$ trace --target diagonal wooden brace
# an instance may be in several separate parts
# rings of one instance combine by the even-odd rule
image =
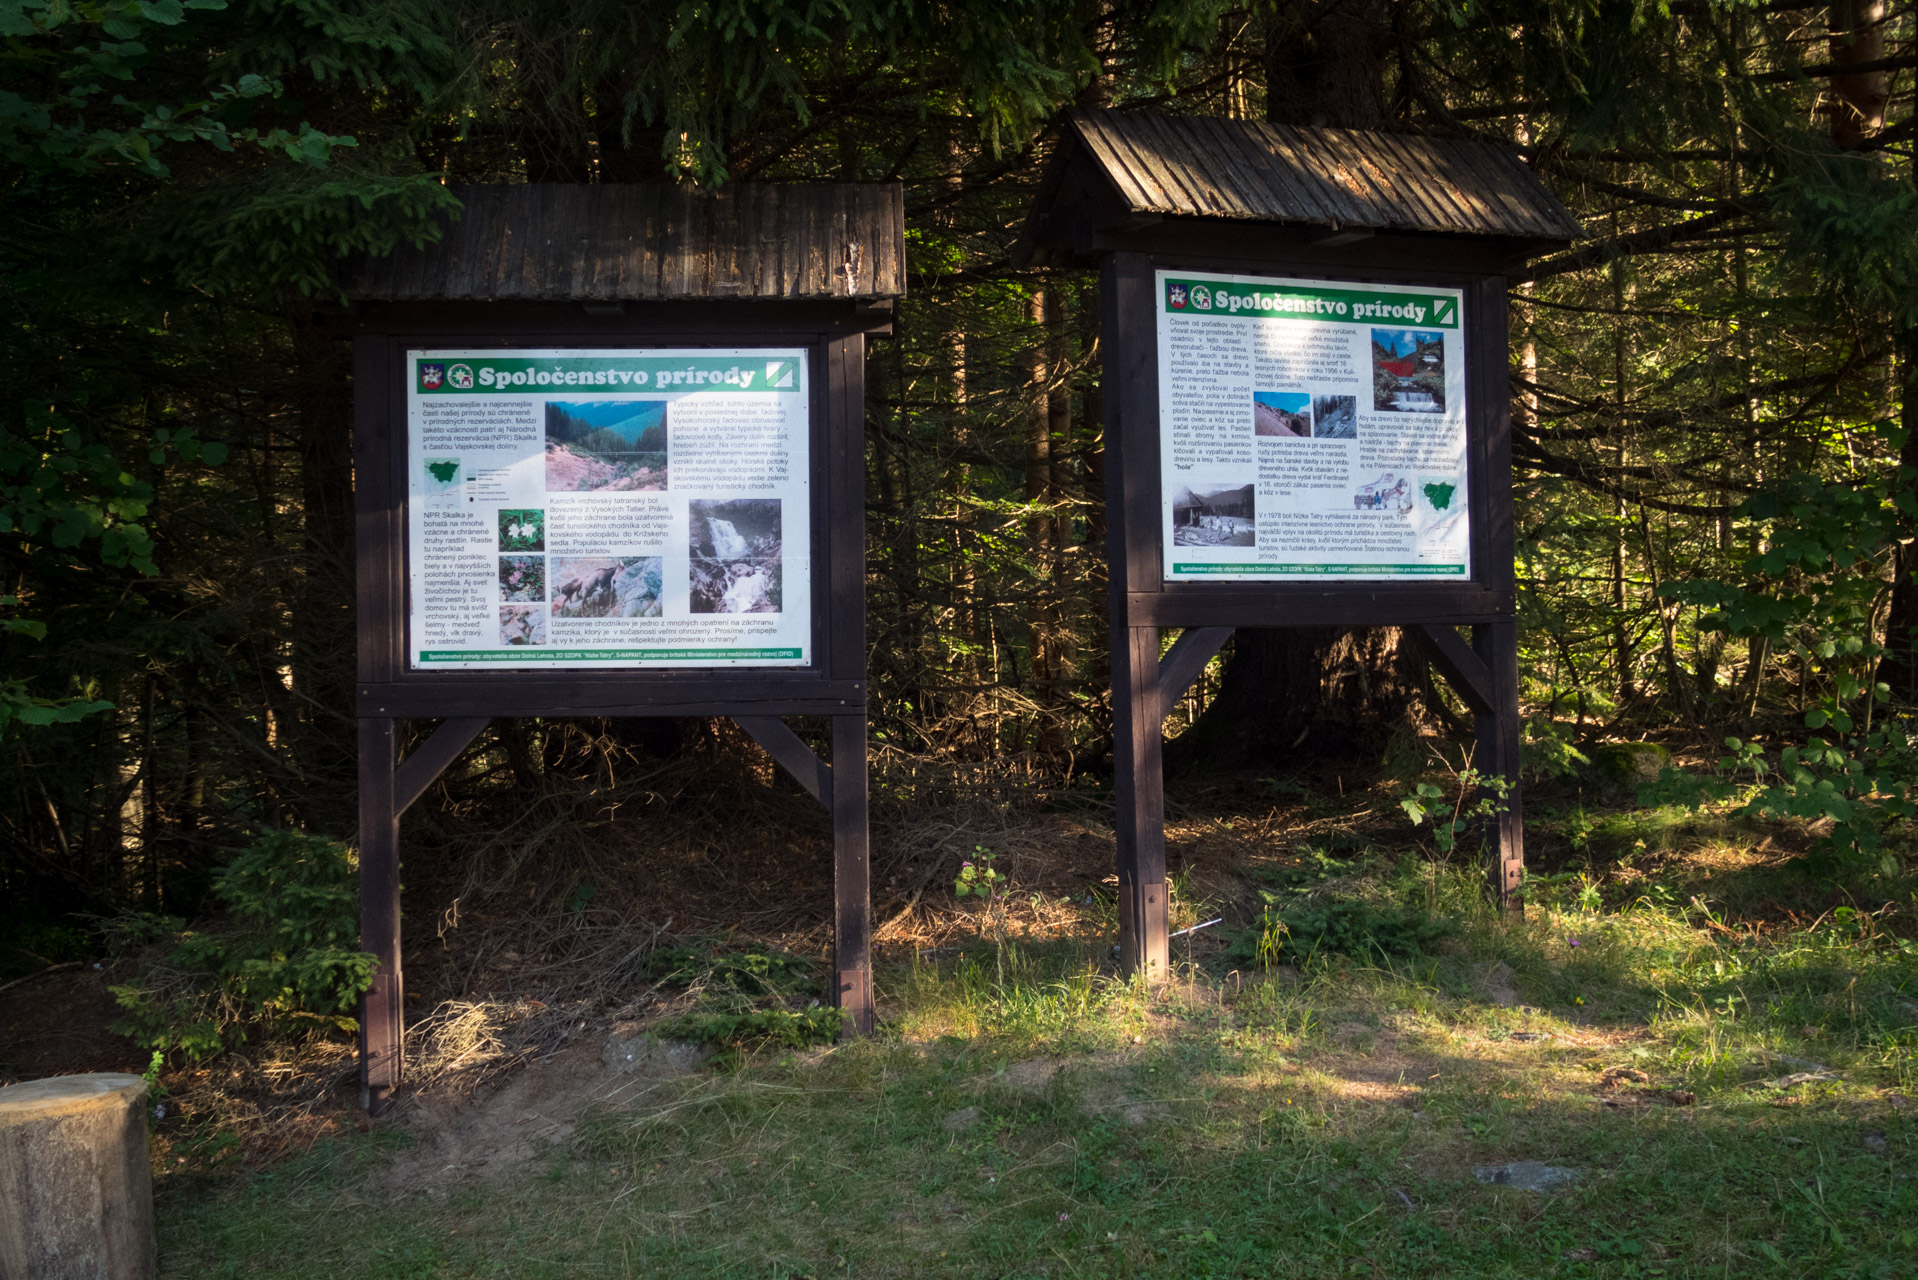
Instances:
[[[1167,714],[1235,631],[1234,627],[1195,627],[1185,629],[1160,660],[1157,669],[1161,714]]]
[[[833,808],[832,766],[818,759],[814,752],[777,716],[733,716],[735,722],[806,790],[830,812]]]
[[[1433,667],[1438,670],[1477,716],[1491,715],[1496,704],[1492,670],[1469,642],[1452,626],[1443,624],[1421,624],[1408,629]]]
[[[472,741],[490,722],[490,717],[462,717],[446,719],[428,740],[412,751],[396,770],[394,778],[394,815],[396,819],[418,800],[446,768],[452,764]]]

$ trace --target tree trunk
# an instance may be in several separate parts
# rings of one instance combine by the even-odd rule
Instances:
[[[1306,749],[1317,755],[1367,749],[1405,715],[1425,681],[1423,661],[1398,628],[1241,628],[1230,645],[1219,691],[1192,728],[1167,751],[1168,765],[1260,765]],[[1303,125],[1374,128],[1384,125],[1383,69],[1392,34],[1385,6],[1377,0],[1286,0],[1267,21],[1264,57],[1268,121]]]
[[[1918,538],[1908,515],[1904,532],[1909,538],[1896,549],[1894,578],[1885,629],[1885,650],[1875,679],[1889,686],[1893,699],[1908,704],[1918,700],[1918,608]],[[1895,484],[1902,494],[1910,495],[1908,500],[1918,505],[1918,331],[1907,329],[1900,334],[1899,348],[1902,401],[1901,424],[1905,432]]]
[[[1885,0],[1833,0],[1828,15],[1831,62],[1836,69],[1831,77],[1832,94],[1830,128],[1833,142],[1842,149],[1856,148],[1883,128],[1889,97],[1888,75],[1882,70],[1857,73],[1842,70],[1848,66],[1879,61],[1884,58],[1884,26],[1887,15]]]
[[[1274,123],[1352,128],[1381,128],[1387,116],[1382,72],[1394,39],[1386,7],[1377,0],[1281,0],[1267,20],[1265,58],[1267,102],[1265,118]]]
[[[1230,644],[1218,693],[1193,727],[1166,748],[1167,767],[1257,765],[1304,753],[1319,758],[1377,754],[1391,728],[1408,716],[1427,684],[1423,662],[1399,627],[1345,629],[1320,627],[1275,629],[1239,628]]]

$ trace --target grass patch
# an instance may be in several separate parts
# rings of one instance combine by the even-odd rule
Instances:
[[[878,972],[884,1026],[876,1038],[803,1052],[767,1033],[716,1069],[633,1085],[590,1111],[564,1141],[505,1181],[447,1180],[436,1192],[397,1196],[378,1189],[395,1136],[362,1134],[261,1172],[164,1181],[160,1207],[164,1276],[335,1277],[1335,1277],[1907,1276],[1918,1273],[1918,1129],[1906,1100],[1918,1059],[1918,955],[1896,902],[1779,928],[1730,920],[1706,898],[1564,891],[1516,925],[1493,916],[1464,872],[1358,855],[1329,867],[1323,854],[1280,884],[1279,909],[1352,939],[1264,969],[1213,943],[1156,991],[1114,977],[1102,937],[989,935],[949,952],[901,956]],[[815,971],[791,957],[698,945],[654,954],[653,978],[704,995],[688,1017],[804,1017]],[[1578,1181],[1549,1195],[1480,1183],[1473,1170],[1524,1159],[1575,1169]]]

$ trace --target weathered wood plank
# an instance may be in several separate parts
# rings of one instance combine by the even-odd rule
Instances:
[[[856,1034],[869,1034],[874,1029],[875,1013],[871,957],[870,862],[866,717],[862,714],[834,716],[832,722],[832,777],[831,806],[834,840],[834,997]]]
[[[1162,731],[1165,709],[1160,697],[1157,628],[1146,627],[1114,627],[1111,640],[1114,726],[1114,790],[1121,960],[1126,970],[1158,982],[1169,973],[1165,855]]]
[[[394,571],[390,551],[398,537],[397,505],[393,492],[394,471],[389,375],[392,358],[392,345],[381,337],[359,336],[353,342],[355,418],[355,521],[357,678],[362,681],[389,679],[396,673],[392,665],[392,638],[382,624],[390,614]]]
[[[1361,589],[1339,593],[1312,590],[1259,592],[1235,589],[1253,584],[1176,584],[1176,590],[1131,593],[1125,605],[1131,624],[1170,627],[1238,626],[1396,625],[1416,620],[1462,625],[1512,616],[1512,593],[1464,586],[1451,589],[1404,587],[1384,583],[1379,591],[1366,591],[1372,584],[1353,584]]]
[[[1235,631],[1232,627],[1187,628],[1159,660],[1157,674],[1161,707],[1167,714]]]
[[[460,755],[472,741],[491,721],[491,717],[448,718],[429,739],[411,752],[395,771],[393,807],[396,818],[402,815]]]
[[[1448,681],[1476,715],[1492,714],[1495,698],[1491,672],[1465,639],[1450,625],[1424,623],[1410,627],[1409,632],[1429,661]]]
[[[391,719],[362,718],[358,726],[359,766],[359,879],[361,903],[361,948],[376,958],[373,983],[361,999],[361,1079],[363,1107],[376,1115],[391,1099],[402,1079],[404,998],[401,959],[400,878],[397,811],[394,806],[394,733]]]
[[[1054,199],[1033,210],[1020,240],[1023,254],[1064,247],[1059,226],[1046,218],[1060,197],[1059,175],[1086,158],[1117,198],[1118,221],[1144,214],[1517,238],[1528,241],[1568,241],[1580,234],[1579,224],[1513,153],[1489,143],[1345,129],[1311,128],[1212,118],[1109,111],[1072,113],[1040,184]]]
[[[808,685],[774,681],[731,681],[722,685],[702,686],[689,681],[668,680],[649,685],[636,680],[626,690],[610,684],[547,683],[531,688],[503,682],[449,682],[436,678],[359,685],[358,708],[361,714],[411,718],[427,718],[513,715],[546,718],[597,716],[818,715],[844,714],[866,705],[864,683],[815,680]]]
[[[1489,822],[1488,843],[1491,853],[1488,871],[1494,898],[1508,911],[1522,910],[1521,893],[1524,871],[1523,800],[1520,782],[1522,729],[1519,702],[1519,682],[1516,623],[1508,620],[1475,627],[1472,647],[1489,671],[1494,705],[1490,713],[1477,716],[1474,764],[1482,775],[1498,776],[1511,785],[1502,812]]]
[[[811,795],[829,810],[833,807],[832,766],[822,761],[779,717],[767,716],[735,715],[732,719],[770,756]]]
[[[441,241],[422,247],[402,245],[386,258],[354,258],[341,274],[349,298],[400,301],[522,299],[532,301],[703,298],[827,298],[848,296],[840,266],[848,242],[862,245],[859,297],[891,298],[905,294],[903,191],[899,184],[735,184],[715,193],[655,184],[456,186],[463,216],[446,223]]]

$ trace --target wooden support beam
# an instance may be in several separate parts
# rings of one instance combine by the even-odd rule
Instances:
[[[810,794],[831,812],[834,807],[832,766],[822,761],[780,718],[768,716],[736,716],[734,721]]]
[[[1466,639],[1452,626],[1440,624],[1422,624],[1410,628],[1412,636],[1433,667],[1438,670],[1477,716],[1490,714],[1495,704],[1491,671]]]
[[[829,774],[822,768],[822,782],[827,788],[834,835],[834,997],[854,1034],[869,1034],[874,1028],[875,1010],[871,960],[871,929],[866,718],[863,714],[832,717],[832,767]]]
[[[376,957],[373,985],[361,997],[361,1079],[363,1108],[377,1115],[389,1102],[402,1079],[403,1010],[398,813],[395,801],[395,749],[393,720],[363,717],[358,723],[359,767],[359,879],[361,895],[361,948]]]
[[[419,799],[445,769],[452,764],[472,741],[490,722],[490,717],[462,717],[446,719],[428,740],[413,750],[397,768],[394,783],[394,817],[399,817]]]
[[[1186,629],[1158,662],[1157,673],[1162,717],[1169,712],[1234,632],[1234,627],[1194,627]]]
[[[1115,736],[1115,792],[1121,960],[1127,972],[1143,974],[1151,981],[1163,980],[1169,973],[1163,789],[1162,724],[1165,715],[1158,666],[1158,632],[1156,627],[1115,628],[1112,654]]]
[[[1522,794],[1519,787],[1521,730],[1518,696],[1519,691],[1516,622],[1500,622],[1474,627],[1473,650],[1488,669],[1492,705],[1488,712],[1477,715],[1474,763],[1480,774],[1502,777],[1511,785],[1503,811],[1488,823],[1491,888],[1500,906],[1507,911],[1522,911],[1521,889],[1524,867]]]

